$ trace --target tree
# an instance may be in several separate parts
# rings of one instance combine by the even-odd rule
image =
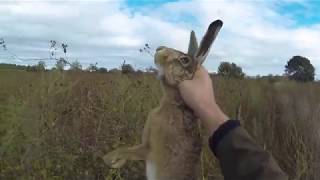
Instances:
[[[37,65],[35,67],[37,72],[38,71],[45,71],[46,67],[46,65],[44,61],[39,61]]]
[[[135,71],[133,67],[129,64],[124,64],[123,66],[122,64],[121,71],[123,74],[133,73]]]
[[[33,66],[28,65],[26,69],[26,71],[31,72],[36,72],[37,71],[37,67],[33,65]]]
[[[73,71],[81,71],[82,70],[82,66],[79,61],[75,60],[77,61],[72,62],[70,65],[70,70]]]
[[[87,69],[89,72],[94,72],[98,71],[97,63],[93,64],[91,63]]]
[[[126,64],[125,59],[121,67],[121,72],[124,74],[132,73],[136,71],[134,69],[130,64]]]
[[[240,79],[244,77],[246,75],[242,72],[242,68],[238,66],[234,63],[225,62],[221,62],[221,63],[218,68],[218,75],[219,75],[231,78],[240,78]]]
[[[58,70],[63,71],[65,67],[68,63],[64,58],[60,58],[59,61],[58,59],[55,65]]]
[[[113,68],[109,70],[109,73],[120,73],[120,70],[116,68]]]
[[[287,64],[285,67],[285,74],[291,79],[298,81],[305,82],[310,81],[314,81],[315,72],[315,68],[313,66],[310,62],[310,60],[304,57],[300,56],[293,56],[287,63]]]
[[[98,69],[98,72],[103,73],[107,73],[108,72],[107,68],[102,67]]]

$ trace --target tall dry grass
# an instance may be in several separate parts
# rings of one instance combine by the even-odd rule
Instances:
[[[35,73],[19,71],[0,71],[0,179],[126,179],[145,179],[143,162],[130,162],[123,168],[119,170],[110,169],[102,162],[100,155],[120,146],[128,146],[139,143],[143,126],[149,111],[157,105],[161,95],[159,83],[152,75],[109,73],[105,74],[80,72],[70,73],[51,72]],[[320,111],[320,85],[315,83],[306,83],[302,84],[289,81],[271,82],[267,80],[238,80],[213,77],[217,101],[225,112],[232,117],[240,117],[242,124],[257,141],[263,147],[272,153],[281,166],[289,175],[291,179],[320,179],[320,145],[319,141]],[[222,179],[218,163],[209,150],[207,144],[207,134],[203,133],[203,146],[201,174],[202,179]]]

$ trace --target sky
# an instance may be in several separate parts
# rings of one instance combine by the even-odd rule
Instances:
[[[316,77],[320,80],[320,1],[294,0],[182,0],[93,0],[89,1],[77,0],[58,0],[42,1],[38,0],[28,1],[0,0],[0,37],[5,40],[7,51],[0,47],[0,63],[36,64],[39,58],[48,58],[50,54],[50,40],[56,40],[59,44],[64,43],[68,44],[67,55],[69,61],[77,60],[85,66],[97,62],[99,67],[115,68],[121,65],[124,60],[140,70],[153,65],[153,57],[148,54],[140,53],[139,49],[147,42],[154,51],[158,46],[163,45],[183,51],[187,51],[190,31],[195,30],[199,42],[210,23],[217,19],[221,19],[224,24],[204,65],[210,71],[216,71],[220,63],[224,61],[233,62],[242,67],[244,72],[249,76],[275,74],[283,74],[285,65],[292,56],[300,55],[308,58],[316,69]],[[58,48],[56,52],[57,57],[64,57],[62,49]],[[54,65],[54,60],[47,59],[46,62],[49,67]]]

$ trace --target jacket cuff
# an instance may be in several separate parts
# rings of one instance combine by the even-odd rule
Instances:
[[[216,149],[219,144],[220,141],[231,131],[236,128],[240,126],[240,121],[236,120],[229,120],[227,121],[221,125],[219,127],[213,134],[213,135],[209,137],[209,146],[211,150],[214,154],[216,157]]]

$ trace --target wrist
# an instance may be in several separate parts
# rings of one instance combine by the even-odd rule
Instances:
[[[200,118],[203,124],[210,134],[214,133],[218,127],[228,120],[229,120],[229,118],[220,108],[217,104],[213,103],[212,105],[204,107],[201,111],[201,114],[199,114],[199,118]]]

